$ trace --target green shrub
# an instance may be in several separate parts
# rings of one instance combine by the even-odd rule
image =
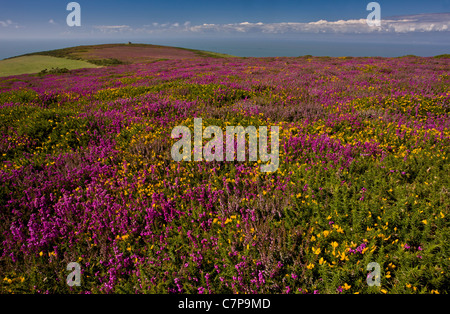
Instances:
[[[39,76],[41,76],[49,74],[60,74],[67,73],[70,71],[66,68],[60,68],[56,67],[58,68],[53,68],[49,69],[51,70],[45,69],[38,73]]]

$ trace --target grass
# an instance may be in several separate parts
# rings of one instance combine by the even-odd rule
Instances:
[[[450,54],[440,54],[442,55],[438,55],[433,58],[439,58],[437,59],[444,58],[450,58]]]
[[[24,56],[0,61],[0,77],[15,75],[37,73],[43,71],[44,69],[59,68],[65,68],[69,70],[84,68],[94,68],[99,67],[94,64],[79,60],[73,60],[48,56],[35,55],[33,56]]]
[[[199,50],[184,48],[178,48],[181,49],[191,51],[198,55],[198,56],[203,57],[222,58],[237,58],[239,57],[227,54],[220,53],[208,51]]]
[[[53,68],[64,68],[68,70],[82,68],[92,68],[102,66],[111,66],[125,64],[135,63],[135,61],[127,60],[118,56],[114,56],[114,58],[99,59],[86,54],[105,48],[128,47],[166,48],[171,48],[175,50],[180,50],[189,51],[199,58],[229,58],[234,56],[220,53],[184,48],[145,44],[106,44],[102,45],[91,45],[71,47],[46,51],[36,52],[9,58],[0,61],[0,76],[7,76],[25,74],[36,73]],[[158,58],[149,62],[153,62],[169,60],[165,58]]]

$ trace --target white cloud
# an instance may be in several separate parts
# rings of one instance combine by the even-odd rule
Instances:
[[[331,34],[340,33],[345,34],[392,33],[445,32],[450,31],[450,13],[444,13],[440,14],[426,14],[390,17],[381,20],[381,26],[368,26],[366,18],[358,19],[331,21],[321,20],[304,23],[292,22],[270,23],[262,23],[264,22],[253,23],[246,21],[238,23],[222,24],[208,24],[192,25],[190,21],[184,22],[177,22],[153,23],[134,28],[128,25],[100,25],[93,28],[105,33],[161,34],[175,32],[185,33],[189,32],[194,33],[252,33],[275,34],[284,34],[295,33],[314,34],[318,33]]]
[[[426,14],[395,17],[381,20],[381,26],[372,27],[368,25],[366,19],[330,21],[322,20],[306,23],[291,23],[287,22],[279,23],[252,23],[246,22],[230,24],[207,24],[192,26],[188,29],[193,32],[250,32],[273,33],[369,33],[398,33],[419,32],[448,31],[450,24],[450,13]]]
[[[180,22],[168,23],[170,22],[162,23],[154,22],[150,24],[146,24],[141,26],[142,27],[133,28],[129,26],[121,26],[122,30],[135,33],[140,33],[149,34],[169,32],[185,32],[190,30],[191,22],[189,21],[183,22],[185,23]],[[107,26],[98,26],[94,27],[103,31],[111,31],[112,29],[119,28],[119,26],[113,26],[115,27]]]
[[[49,24],[56,25],[57,23],[52,19],[51,18],[48,22]]]
[[[100,30],[101,32],[108,33],[114,33],[128,31],[133,31],[133,30],[130,26],[126,25],[99,25],[95,26],[92,26],[96,29]]]
[[[12,21],[11,20],[8,20],[4,21],[0,21],[0,25],[3,27],[7,27],[12,24]]]
[[[21,28],[21,26],[17,23],[16,23],[9,19],[5,20],[7,21],[0,21],[0,26],[3,27],[10,27],[14,28],[18,29],[16,28]]]

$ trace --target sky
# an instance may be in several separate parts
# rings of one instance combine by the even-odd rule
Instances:
[[[252,36],[278,34],[341,34],[419,33],[438,33],[443,39],[450,34],[450,0],[440,0],[426,1],[420,0],[380,1],[382,23],[380,27],[369,27],[366,22],[367,17],[370,12],[365,9],[370,1],[352,0],[347,1],[325,0],[302,1],[298,0],[280,0],[276,1],[258,0],[228,0],[224,1],[204,0],[191,1],[185,0],[171,0],[159,1],[145,0],[109,1],[101,0],[77,1],[81,8],[81,26],[69,27],[66,22],[67,15],[71,12],[65,9],[70,1],[54,0],[42,1],[20,0],[10,1],[0,0],[0,39],[25,38],[97,38],[119,36],[139,37],[148,36],[200,36],[204,34],[214,34],[214,36]]]
[[[32,52],[88,44],[135,42],[133,43],[149,43],[221,52],[241,56],[286,56],[307,54],[339,56],[343,55],[362,56],[374,55],[385,56],[396,56],[408,54],[427,56],[450,53],[450,0],[399,0],[377,1],[381,9],[381,25],[369,26],[366,20],[371,12],[366,9],[371,0],[349,0],[345,1],[331,0],[221,0],[157,0],[78,0],[81,10],[80,20],[81,26],[67,26],[67,16],[72,12],[67,10],[70,0],[0,0],[0,59]]]

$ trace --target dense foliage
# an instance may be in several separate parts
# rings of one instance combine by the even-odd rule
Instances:
[[[120,65],[108,68],[77,70],[68,73],[0,78],[0,271],[1,275],[0,292],[64,293],[445,293],[449,291],[450,141],[450,58],[329,58],[301,57],[297,58],[274,58],[169,60],[148,64]],[[171,130],[178,125],[193,126],[194,117],[203,117],[203,126],[216,125],[225,129],[226,125],[280,126],[280,167],[275,173],[260,173],[259,162],[174,162],[171,157]],[[80,287],[66,285],[67,264],[77,261],[82,267],[82,282]],[[366,281],[370,261],[381,265],[381,287],[369,287]]]

